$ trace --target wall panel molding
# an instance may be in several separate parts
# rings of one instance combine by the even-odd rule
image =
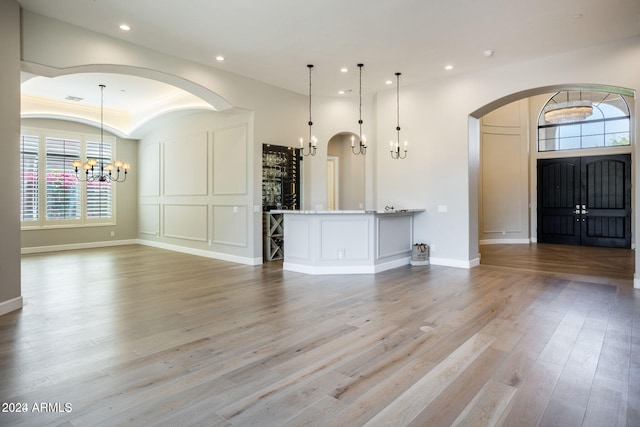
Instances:
[[[213,233],[212,242],[218,244],[242,247],[246,247],[248,243],[248,222],[249,210],[247,205],[227,205],[215,204],[212,211],[213,217]]]
[[[247,153],[248,153],[247,128],[246,124],[240,125],[212,131],[213,158],[212,162],[213,168],[213,195],[246,195],[248,186],[247,177],[248,164]]]
[[[160,204],[156,203],[141,203],[139,206],[139,233],[149,235],[156,236],[160,234]]]
[[[208,194],[208,155],[207,132],[202,132],[192,135],[185,135],[177,139],[166,140],[163,144],[163,176],[164,196],[203,196]]]
[[[163,206],[163,224],[164,236],[185,240],[204,242],[208,242],[208,204],[199,205],[195,204],[191,205],[168,204]]]

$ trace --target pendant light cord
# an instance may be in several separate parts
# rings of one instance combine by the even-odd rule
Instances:
[[[399,103],[399,77],[402,73],[395,73],[397,78],[397,128],[396,126],[397,134],[397,140],[399,145],[400,143],[400,139],[399,135],[400,131],[399,118],[400,115],[399,110],[400,110]]]
[[[362,123],[363,125],[362,116],[362,70],[363,64],[356,64],[359,68],[360,73],[359,74],[359,122],[358,120],[359,126],[359,132],[360,142],[362,145]]]
[[[103,150],[104,130],[103,120],[104,114],[104,91],[105,85],[100,83],[101,93],[101,110],[100,119],[101,127],[99,155],[100,157],[100,165],[101,175],[103,174],[104,168]]]
[[[311,143],[312,135],[312,124],[313,126],[312,117],[312,71],[313,65],[311,64],[306,65],[309,69],[309,123],[308,121],[309,129],[309,143]]]

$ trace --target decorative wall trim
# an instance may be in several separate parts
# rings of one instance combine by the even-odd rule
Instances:
[[[0,303],[0,316],[19,309],[23,308],[23,300],[22,296],[20,296]]]
[[[256,258],[251,258],[232,255],[216,252],[196,249],[175,245],[160,242],[156,242],[143,240],[140,240],[136,243],[143,245],[183,253],[214,259],[248,265],[259,265],[263,263],[262,257]]]
[[[154,236],[158,236],[160,231],[160,221],[161,207],[159,203],[141,203],[139,207],[140,209],[139,231],[139,234],[144,234]],[[156,216],[153,218],[154,224],[154,229],[145,229],[144,226],[149,225],[144,222],[145,215],[150,212],[146,212],[144,208],[154,208],[155,212],[152,214]]]
[[[162,179],[163,195],[180,197],[191,196],[204,196],[208,195],[209,172],[208,157],[209,159],[208,134],[204,131],[193,134],[184,134],[179,137],[167,140],[162,143],[162,159],[163,167]],[[186,169],[189,173],[185,174]]]
[[[249,206],[245,204],[213,204],[211,212],[211,217],[213,226],[212,235],[212,242],[216,244],[246,248],[248,244],[247,231],[249,227]],[[242,224],[242,226],[232,220],[219,220],[218,217],[222,215],[223,211],[230,212],[232,218],[237,215],[243,216],[239,220]],[[232,237],[228,234],[228,230],[235,230]],[[242,229],[241,236],[237,231]],[[221,238],[220,234],[224,234]]]
[[[101,241],[73,244],[57,245],[33,247],[21,248],[21,254],[30,254],[61,251],[70,250],[87,249],[105,247],[129,245],[138,244],[138,240],[134,239],[127,240]]]
[[[248,139],[248,128],[246,123],[240,124],[214,130],[211,133],[211,142],[213,158],[212,163],[212,179],[213,183],[212,192],[213,196],[244,195],[248,195],[248,176],[247,172],[249,168],[247,159],[249,150]]]
[[[184,240],[202,242],[207,242],[209,233],[208,224],[209,206],[206,204],[163,204],[162,224],[163,234],[166,237]],[[171,222],[172,217],[168,212],[173,211],[182,211],[180,215],[180,220]],[[189,230],[186,228],[200,226],[202,230]],[[186,214],[189,209],[192,211],[190,216],[187,220]],[[190,231],[196,231],[191,235],[187,234]],[[200,214],[200,219],[196,214]]]

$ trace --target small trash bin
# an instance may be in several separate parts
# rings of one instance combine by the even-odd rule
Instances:
[[[412,251],[412,255],[410,263],[413,266],[418,266],[429,265],[429,245],[422,243],[418,243],[413,245]]]

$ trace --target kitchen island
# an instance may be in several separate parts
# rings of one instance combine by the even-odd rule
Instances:
[[[270,213],[281,213],[284,217],[284,254],[283,269],[285,270],[317,275],[322,274],[372,274],[409,264],[413,245],[414,215],[422,213],[423,209],[405,209],[380,211],[360,210],[327,211],[293,210],[277,210]]]

